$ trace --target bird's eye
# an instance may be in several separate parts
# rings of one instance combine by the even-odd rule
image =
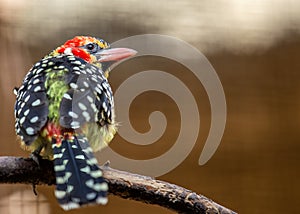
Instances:
[[[98,49],[98,45],[94,43],[90,43],[86,45],[86,49],[90,52],[93,53],[97,51]]]

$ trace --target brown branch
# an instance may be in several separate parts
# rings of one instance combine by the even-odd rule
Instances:
[[[150,204],[156,204],[180,213],[207,213],[211,214],[215,213],[230,214],[236,213],[224,207],[201,195],[195,193],[185,188],[149,177],[113,169],[106,165],[101,167],[104,172],[104,176],[107,180],[109,184],[109,192],[122,198],[135,200]],[[51,185],[55,184],[55,179],[52,162],[48,160],[40,160],[40,168],[31,158],[11,157],[0,157],[0,183],[12,183],[35,184],[44,184]]]

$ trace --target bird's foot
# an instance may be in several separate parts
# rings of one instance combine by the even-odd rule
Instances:
[[[30,158],[36,162],[38,166],[39,168],[40,166],[40,161],[42,158],[40,154],[42,149],[43,149],[44,145],[40,145],[36,150],[31,153]]]
[[[40,161],[42,158],[40,154],[41,150],[43,149],[44,145],[40,145],[42,146],[39,146],[36,150],[31,153],[30,157],[37,165],[40,170]],[[38,194],[36,188],[36,183],[32,183],[32,189],[35,196],[39,195]]]
[[[30,157],[38,166],[39,168],[40,166],[40,161],[42,158],[39,154],[39,153],[35,151],[31,153]]]

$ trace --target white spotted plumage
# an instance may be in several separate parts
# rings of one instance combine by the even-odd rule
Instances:
[[[35,116],[29,120],[31,121],[29,122],[34,123],[38,121],[38,116]]]
[[[41,88],[42,87],[38,86],[34,88],[34,92],[37,92],[41,90]]]
[[[21,140],[24,148],[33,151],[45,141],[47,144],[47,150],[45,146],[42,154],[47,158],[53,158],[57,184],[55,194],[62,208],[67,210],[79,207],[82,205],[91,203],[106,204],[107,202],[106,194],[109,186],[103,178],[103,174],[98,165],[97,159],[93,156],[93,152],[102,148],[111,140],[116,131],[114,116],[114,110],[112,92],[109,84],[103,71],[98,66],[102,63],[93,64],[89,63],[84,59],[74,55],[72,48],[65,48],[60,54],[53,52],[40,61],[34,64],[32,68],[25,77],[20,88],[15,90],[16,98],[15,110],[14,113],[16,118],[15,129]],[[50,144],[50,150],[48,144]]]
[[[75,113],[71,111],[69,111],[68,114],[70,116],[73,118],[76,118],[74,119],[78,118],[78,115]]]
[[[65,98],[69,100],[72,100],[71,96],[68,94],[66,93],[62,96]]]
[[[26,129],[26,133],[29,135],[33,135],[34,133],[34,129],[31,127],[27,127]]]
[[[89,113],[87,111],[83,111],[82,114],[87,122],[89,122],[91,118]]]
[[[74,89],[77,89],[78,87],[78,85],[74,83],[70,83],[70,87]]]
[[[33,106],[37,106],[41,104],[41,100],[39,99],[35,100],[34,103],[33,101],[31,105]]]
[[[79,102],[78,104],[79,108],[83,111],[87,110],[87,108],[83,103]]]

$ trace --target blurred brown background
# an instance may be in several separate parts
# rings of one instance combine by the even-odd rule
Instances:
[[[151,33],[175,36],[197,47],[209,60],[215,69],[223,85],[228,109],[226,129],[221,144],[211,160],[203,166],[199,166],[197,162],[209,130],[210,122],[210,109],[208,99],[204,89],[184,67],[172,61],[167,63],[155,58],[149,58],[147,62],[177,76],[188,86],[197,99],[201,117],[201,128],[197,143],[189,156],[179,167],[158,178],[166,181],[181,185],[204,195],[227,207],[242,213],[300,213],[298,202],[300,197],[299,172],[300,158],[299,154],[300,100],[300,61],[300,3],[296,1],[286,1],[282,0],[244,1],[233,0],[229,1],[178,1],[139,1],[135,0],[119,1],[76,1],[0,0],[0,125],[0,155],[27,156],[18,146],[14,132],[13,106],[15,97],[12,92],[13,87],[21,84],[22,79],[32,64],[60,44],[76,35],[91,35],[103,38],[111,42],[133,35]],[[134,127],[141,132],[149,130],[148,117],[150,112],[159,108],[169,120],[167,131],[159,141],[152,145],[144,147],[131,145],[118,136],[114,140],[111,147],[122,154],[138,159],[145,159],[157,156],[168,150],[178,135],[180,121],[176,105],[165,95],[152,92],[140,95],[131,106],[131,119]],[[39,197],[34,197],[30,186],[18,185],[0,185],[0,213],[44,213],[64,213],[57,204],[53,192],[54,187],[38,186]],[[68,213],[168,213],[172,212],[159,207],[121,199],[110,195],[109,205],[102,207],[91,207],[73,211]],[[114,90],[120,84],[125,76],[138,70],[134,59],[126,62],[117,68],[127,70],[122,75],[113,72],[110,80]]]

